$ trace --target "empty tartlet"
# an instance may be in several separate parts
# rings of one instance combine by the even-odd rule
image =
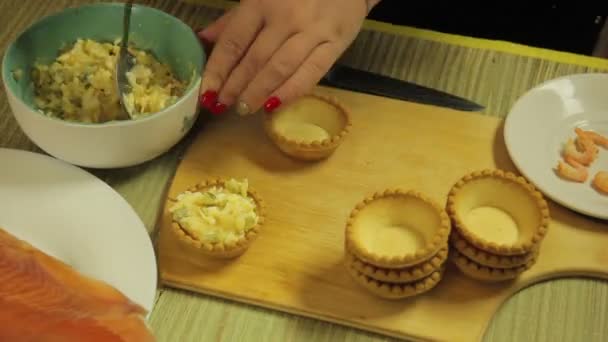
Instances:
[[[342,142],[350,130],[352,125],[349,112],[336,99],[316,94],[303,96],[294,102],[270,114],[265,114],[264,121],[264,127],[267,134],[276,146],[284,153],[294,158],[309,161],[323,159],[331,155]]]
[[[179,194],[169,209],[172,219],[172,230],[177,236],[179,240],[195,248],[203,254],[213,257],[222,258],[234,258],[245,252],[258,235],[261,227],[264,222],[264,205],[259,195],[250,188],[247,180],[224,179],[215,179],[206,181],[196,185]]]
[[[371,265],[384,268],[402,268],[418,264],[428,260],[435,256],[440,249],[446,246],[450,230],[450,221],[446,213],[441,207],[419,192],[395,189],[376,193],[366,198],[353,209],[347,221],[345,232],[345,243],[348,250],[361,260]]]
[[[397,269],[389,269],[377,267],[364,262],[360,260],[354,255],[347,251],[345,254],[346,264],[351,266],[360,273],[372,279],[383,282],[392,283],[410,283],[424,278],[441,269],[447,259],[448,253],[448,247],[446,246],[438,251],[436,255],[429,260],[413,266]]]
[[[447,208],[454,230],[471,245],[479,249],[495,255],[523,255],[538,249],[547,232],[550,219],[548,206],[542,195],[529,183],[522,177],[500,170],[484,170],[468,174],[461,179],[453,186],[448,195]]]

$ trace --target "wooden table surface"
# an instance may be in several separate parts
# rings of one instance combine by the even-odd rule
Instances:
[[[527,47],[503,42],[487,41],[371,22],[367,22],[362,32],[352,46],[341,58],[341,62],[356,67],[389,75],[446,91],[484,104],[488,109],[480,114],[504,117],[515,100],[533,86],[545,80],[574,73],[608,71],[608,61],[589,57]],[[219,299],[161,287],[151,317],[151,325],[159,341],[394,341],[392,339],[336,325]],[[495,316],[483,341],[608,341],[608,282],[593,279],[571,278],[542,283],[523,290],[506,302]],[[112,186],[133,206],[149,230],[152,239],[156,238],[156,221],[164,191],[174,172],[180,156],[188,143],[186,139],[171,151],[155,160],[136,167],[118,170],[90,171]],[[4,27],[0,35],[3,54],[7,45],[22,30],[41,17],[66,7],[98,1],[76,0],[2,0],[0,4],[0,17]],[[173,0],[146,0],[137,2],[162,9],[180,18],[193,27],[202,26],[222,13],[227,4],[220,0],[188,0],[191,4]],[[4,92],[0,96],[0,146],[41,152],[21,131],[13,117]]]

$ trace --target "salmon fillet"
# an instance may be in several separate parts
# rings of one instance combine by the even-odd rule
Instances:
[[[0,341],[33,342],[62,342],[81,341],[128,342],[132,341],[143,342],[155,340],[144,319],[146,312],[144,308],[130,300],[118,290],[106,283],[83,275],[70,266],[17,238],[0,228]]]

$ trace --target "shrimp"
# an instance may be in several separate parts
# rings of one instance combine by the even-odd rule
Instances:
[[[592,183],[595,188],[600,191],[606,194],[608,194],[608,171],[598,171],[595,175]]]
[[[563,151],[563,158],[570,158],[579,163],[583,165],[588,166],[594,161],[597,156],[597,149],[591,140],[586,137],[582,139],[577,139],[576,144],[573,139],[568,139]],[[576,148],[578,144],[579,148]]]
[[[588,171],[586,167],[580,163],[570,156],[565,156],[565,162],[560,160],[557,167],[557,173],[562,177],[569,180],[577,182],[583,183],[587,180],[588,176]]]
[[[587,130],[587,131],[583,130],[579,127],[575,128],[575,133],[576,133],[578,137],[585,137],[589,139],[596,145],[598,145],[608,149],[608,138],[599,134],[599,133],[592,131]]]

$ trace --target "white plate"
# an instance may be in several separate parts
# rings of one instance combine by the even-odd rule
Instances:
[[[555,172],[563,144],[570,138],[575,138],[574,128],[591,129],[608,136],[608,74],[577,74],[550,80],[534,88],[525,94],[515,103],[506,119],[504,130],[505,143],[511,158],[521,173],[549,198],[562,205],[580,213],[602,219],[608,219],[608,196],[601,194],[591,187],[591,180],[597,170],[608,170],[608,150],[600,148],[598,159],[589,167],[589,179],[585,184],[563,180]]]
[[[0,148],[0,226],[19,238],[27,241],[41,250],[62,260],[84,274],[105,281],[121,291],[128,297],[150,311],[154,303],[157,283],[156,259],[151,241],[143,223],[127,202],[110,187],[97,178],[81,169],[50,157],[35,153]]]

